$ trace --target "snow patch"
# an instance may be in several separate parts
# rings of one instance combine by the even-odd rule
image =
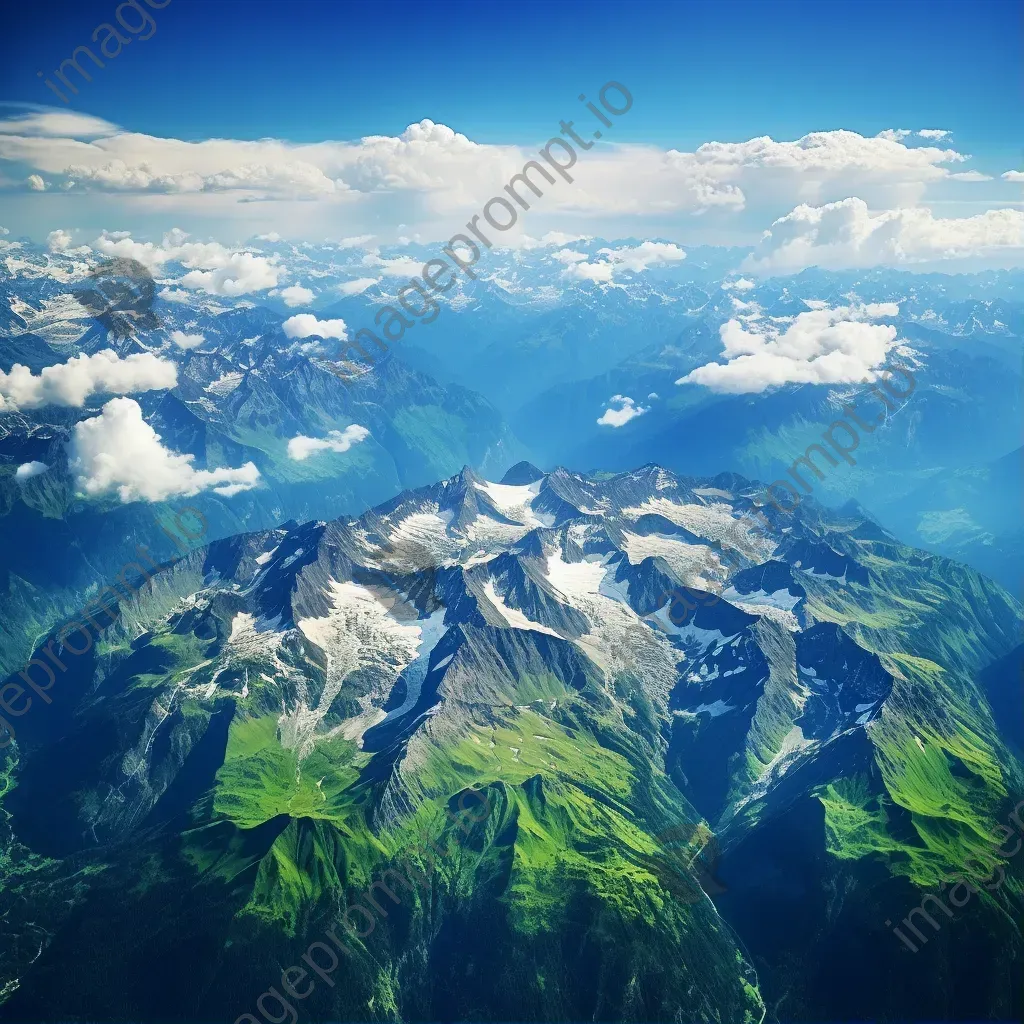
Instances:
[[[713,581],[724,581],[727,573],[717,553],[705,545],[688,544],[676,538],[660,534],[639,535],[623,530],[623,540],[627,556],[631,564],[638,564],[648,557],[662,557],[674,575],[688,587],[704,590],[711,590]]]
[[[325,616],[302,619],[296,624],[301,633],[324,652],[326,663],[326,681],[315,707],[301,696],[294,710],[280,717],[282,744],[287,747],[297,747],[303,756],[312,749],[314,734],[349,676],[356,671],[366,675],[370,684],[368,692],[359,699],[363,712],[342,726],[341,734],[358,742],[366,730],[386,716],[381,708],[398,676],[415,660],[422,640],[422,626],[401,624],[383,606],[371,590],[353,582],[340,583],[331,579],[327,596],[332,606]]]
[[[529,619],[521,610],[508,606],[497,592],[495,587],[494,580],[489,578],[484,585],[484,592],[488,600],[505,621],[508,626],[512,628],[542,632],[553,636],[561,637],[556,631],[547,626]]]
[[[240,372],[226,372],[216,380],[210,383],[204,390],[209,393],[222,397],[228,395],[238,388],[244,378],[244,373]]]

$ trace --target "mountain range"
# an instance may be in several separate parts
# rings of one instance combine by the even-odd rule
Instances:
[[[789,517],[761,504],[758,484],[733,473],[687,478],[658,466],[594,475],[517,463],[496,483],[471,469],[403,492],[365,512],[221,537],[151,573],[90,651],[73,659],[51,635],[68,666],[49,702],[20,717],[4,768],[0,985],[3,1019],[238,1019],[360,891],[411,858],[429,879],[387,908],[386,920],[296,1012],[324,1019],[677,1019],[684,1020],[1008,1018],[1020,1012],[1020,934],[1021,866],[1007,864],[1007,883],[912,954],[889,928],[975,855],[1024,794],[1015,700],[1022,608],[1001,586],[962,564],[906,546],[863,510],[832,511],[809,498]],[[699,848],[680,858],[671,836],[715,836],[717,887],[700,894]],[[458,800],[470,790],[485,794],[490,813],[470,827],[456,826]],[[450,853],[427,871],[422,835]]]

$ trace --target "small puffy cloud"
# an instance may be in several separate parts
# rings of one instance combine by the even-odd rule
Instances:
[[[31,174],[26,179],[26,183],[29,189],[33,191],[45,191],[47,185],[43,178],[37,174]]]
[[[683,261],[687,256],[677,244],[645,241],[638,245],[599,249],[597,255],[608,258],[594,263],[577,261],[579,257],[586,261],[586,256],[571,250],[564,250],[555,254],[555,258],[570,264],[561,275],[565,280],[582,280],[605,284],[613,281],[616,274],[621,271],[639,273],[656,264]]]
[[[566,245],[578,241],[590,241],[592,236],[577,234],[568,234],[556,231],[550,231],[541,237],[540,242],[543,246],[562,245]]]
[[[1024,182],[1024,171],[1016,170],[1008,170],[999,176],[1004,180],[1015,182]]]
[[[336,290],[345,296],[350,296],[360,294],[367,290],[370,287],[378,283],[378,279],[374,278],[359,278],[352,281],[342,282],[335,286]]]
[[[363,259],[363,264],[376,270],[386,276],[395,277],[416,277],[422,268],[423,263],[410,257],[404,256],[393,258],[383,258],[375,253],[368,253]]]
[[[177,282],[187,288],[198,289],[220,296],[235,297],[254,292],[276,287],[282,270],[263,257],[244,252],[231,253],[224,265],[214,270],[192,270]]]
[[[282,328],[288,338],[305,338],[313,336],[318,336],[322,338],[334,338],[340,341],[347,340],[347,328],[343,319],[319,320],[314,314],[297,314],[284,321]]]
[[[19,465],[15,473],[15,478],[17,482],[22,483],[32,478],[48,471],[49,467],[47,464],[37,461],[33,461]]]
[[[922,129],[917,134],[922,138],[936,140],[945,138],[951,134],[948,130],[930,129]]]
[[[1024,211],[1012,209],[989,210],[967,218],[936,218],[928,208],[919,207],[871,213],[863,199],[852,198],[818,207],[802,205],[774,222],[753,253],[744,260],[743,268],[762,273],[792,273],[809,266],[839,269],[884,265],[895,266],[932,261],[995,255],[1024,259]]]
[[[645,241],[635,247],[605,248],[598,250],[598,255],[606,255],[616,266],[628,271],[638,273],[655,264],[683,261],[686,257],[685,252],[675,244],[650,241]]]
[[[233,251],[216,242],[190,242],[185,232],[176,228],[165,234],[161,244],[137,241],[127,232],[105,232],[93,242],[93,247],[106,256],[135,259],[152,271],[157,271],[169,262],[179,263],[189,271],[176,284],[184,287],[222,296],[233,297],[277,287],[284,270],[277,262],[277,257],[268,257],[244,251]]]
[[[297,461],[304,461],[316,452],[327,450],[342,453],[347,451],[354,445],[361,442],[370,436],[369,429],[353,423],[342,431],[329,431],[326,438],[321,439],[298,435],[288,440],[288,457]]]
[[[552,254],[552,257],[556,260],[567,265],[586,261],[590,258],[586,253],[564,248]]]
[[[815,302],[816,307],[799,314],[782,330],[770,323],[758,323],[753,331],[733,318],[719,328],[726,363],[707,363],[675,382],[704,385],[714,391],[728,393],[760,393],[770,387],[790,383],[851,383],[875,379],[875,369],[880,368],[898,339],[895,326],[865,322],[899,315],[897,303],[860,304],[830,309]]]
[[[70,247],[72,240],[71,233],[60,229],[49,232],[47,239],[47,243],[48,249],[52,252],[62,252]]]
[[[631,397],[620,395],[614,395],[610,400],[609,408],[596,421],[598,425],[607,426],[618,428],[623,426],[631,420],[649,412],[649,407],[641,407],[636,405]]]
[[[140,406],[133,399],[117,398],[106,403],[99,415],[77,423],[69,447],[70,464],[76,490],[91,496],[102,496],[116,491],[122,503],[139,500],[163,501],[173,497],[190,497],[208,489],[227,497],[256,486],[261,475],[254,463],[248,462],[238,469],[196,470],[193,466],[194,456],[178,454],[164,447],[159,436],[143,418]]]
[[[136,353],[123,358],[111,349],[92,354],[80,354],[63,363],[43,368],[39,375],[34,375],[28,367],[15,363],[9,374],[0,370],[0,410],[10,403],[21,409],[34,408],[49,404],[80,408],[91,395],[104,393],[127,394],[174,387],[177,382],[177,369],[173,362],[148,353]]]
[[[346,237],[342,239],[337,243],[338,247],[343,249],[360,247],[373,239],[374,235],[370,234]]]
[[[499,247],[516,250],[532,250],[554,246],[564,246],[579,241],[591,241],[593,236],[581,234],[573,234],[556,231],[549,231],[539,239],[524,233],[519,233],[505,239]]]
[[[170,334],[170,340],[179,348],[183,350],[188,350],[197,348],[205,343],[205,336],[201,333],[186,333],[179,330],[173,330]]]
[[[295,285],[291,285],[280,290],[280,296],[286,306],[293,308],[297,306],[308,305],[314,299],[314,292],[306,287]]]
[[[913,134],[912,130],[906,129],[887,129],[878,133],[877,138],[893,142],[900,143],[906,138]]]
[[[600,262],[592,264],[587,262],[572,263],[562,272],[561,277],[566,280],[573,280],[586,281],[598,284],[609,284],[613,281],[614,265],[609,262]]]
[[[172,289],[165,287],[158,293],[158,297],[165,301],[183,304],[189,303],[190,299],[189,293],[183,290],[177,289]]]
[[[723,282],[721,286],[722,290],[730,291],[731,290],[743,292],[753,289],[756,286],[754,281],[742,277],[734,281],[729,281]]]
[[[255,236],[257,240],[268,241],[272,243],[280,242],[282,237],[276,230],[268,233]]]
[[[978,182],[988,181],[992,180],[992,176],[983,173],[975,170],[954,173],[949,176],[951,180]]]

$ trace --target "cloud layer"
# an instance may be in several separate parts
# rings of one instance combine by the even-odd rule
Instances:
[[[874,379],[876,372],[897,340],[896,326],[865,322],[899,315],[899,306],[894,303],[877,303],[828,308],[815,308],[799,314],[782,331],[772,323],[751,331],[737,320],[730,320],[719,329],[726,363],[708,363],[679,379],[676,384],[700,384],[716,392],[737,393],[759,393],[770,387],[790,383],[851,383]]]
[[[105,403],[100,415],[77,423],[69,447],[70,465],[77,491],[96,497],[116,492],[123,503],[139,500],[161,501],[178,496],[190,497],[208,489],[227,497],[256,486],[261,475],[254,463],[248,462],[238,469],[196,470],[192,465],[195,456],[175,453],[164,447],[159,436],[143,418],[140,406],[133,399],[117,398]]]
[[[0,163],[10,166],[9,186],[23,191],[29,173],[35,189],[68,193],[114,193],[123,197],[119,210],[152,210],[156,193],[162,208],[201,219],[204,211],[253,222],[255,208],[265,239],[279,238],[282,226],[290,233],[328,230],[324,210],[331,210],[333,227],[380,232],[380,224],[402,225],[410,237],[422,228],[433,241],[457,230],[463,214],[477,210],[538,154],[535,147],[477,143],[447,126],[423,119],[396,136],[376,135],[350,141],[294,143],[278,139],[189,141],[128,132],[97,118],[67,113],[0,120]],[[740,142],[708,142],[691,151],[636,144],[611,144],[608,138],[578,158],[569,181],[546,182],[543,199],[531,213],[537,232],[578,227],[602,214],[612,218],[658,218],[692,214],[731,217],[755,209],[759,228],[801,203],[821,205],[858,194],[875,209],[917,205],[927,188],[964,173],[968,157],[951,146],[943,129],[891,130],[872,138],[844,130],[815,132],[789,141],[764,136]],[[222,267],[196,266],[196,286],[224,289]],[[579,223],[541,223],[554,215],[575,217]],[[617,234],[604,225],[597,232],[613,238]]]

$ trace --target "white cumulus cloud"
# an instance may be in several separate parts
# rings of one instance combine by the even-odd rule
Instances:
[[[268,257],[241,250],[234,251],[216,242],[188,241],[188,234],[176,228],[165,234],[161,244],[137,241],[127,232],[105,232],[92,244],[96,250],[108,256],[135,259],[154,272],[169,262],[179,263],[189,271],[176,284],[191,289],[228,297],[233,297],[277,287],[284,270],[277,262],[277,257]]]
[[[684,260],[686,256],[685,252],[675,244],[650,241],[645,241],[634,247],[604,248],[598,250],[598,255],[606,255],[617,268],[634,272],[640,272],[655,264],[677,262]]]
[[[354,445],[361,442],[370,436],[369,429],[357,424],[352,424],[341,431],[333,430],[328,432],[327,437],[322,439],[298,435],[288,441],[288,456],[295,461],[304,461],[316,452],[326,450],[342,453],[347,451]]]
[[[645,241],[636,246],[606,247],[598,250],[597,255],[607,258],[591,263],[586,255],[569,249],[564,249],[554,254],[554,258],[568,264],[561,276],[567,280],[583,280],[598,283],[611,283],[619,272],[640,273],[657,264],[683,261],[686,257],[685,252],[675,244],[650,241]]]
[[[308,305],[314,299],[314,292],[306,287],[295,285],[291,285],[280,290],[280,295],[285,305],[291,308],[304,305]]]
[[[726,363],[709,363],[694,370],[675,382],[703,385],[716,392],[737,393],[759,393],[770,387],[790,383],[851,383],[875,379],[875,373],[897,341],[897,328],[892,325],[870,323],[866,321],[899,315],[897,303],[862,304],[830,308],[814,300],[811,310],[799,314],[783,328],[761,320],[750,329],[733,318],[719,328]]]
[[[70,233],[61,229],[57,229],[49,233],[47,237],[47,243],[48,249],[52,252],[61,252],[69,248],[72,242],[72,237]]]
[[[599,284],[607,284],[612,282],[615,268],[611,262],[603,261],[597,263],[581,262],[570,263],[562,273],[561,277],[566,280],[575,280],[586,281]]]
[[[30,461],[30,462],[19,465],[15,473],[15,480],[20,483],[39,475],[48,471],[49,465],[39,461]]]
[[[70,464],[76,490],[91,496],[102,496],[116,491],[122,503],[139,500],[162,501],[176,496],[189,497],[209,489],[226,497],[256,487],[261,474],[253,462],[248,462],[236,469],[196,470],[193,466],[194,456],[178,454],[164,447],[158,434],[144,421],[140,406],[133,399],[117,398],[106,403],[99,415],[77,423],[69,447]]]
[[[288,338],[305,338],[313,336],[318,336],[324,338],[334,338],[343,342],[347,337],[347,329],[344,320],[340,319],[320,320],[313,314],[297,314],[284,321],[282,328]]]
[[[193,349],[198,347],[205,343],[205,336],[201,333],[195,333],[189,334],[176,329],[170,333],[170,339],[179,349],[188,350]]]
[[[754,252],[744,261],[743,268],[763,273],[791,273],[809,266],[837,269],[885,265],[892,266],[969,257],[1001,255],[1021,259],[1024,255],[1024,211],[1012,209],[989,210],[975,216],[960,218],[936,218],[929,209],[921,207],[895,209],[872,213],[863,199],[850,198],[820,207],[802,205],[773,223]]]
[[[147,353],[136,353],[123,358],[112,350],[104,350],[91,355],[80,354],[61,364],[45,367],[35,376],[27,366],[15,363],[9,374],[0,370],[0,410],[10,403],[21,410],[50,404],[80,408],[91,395],[104,393],[127,394],[174,387],[177,382],[177,369],[172,361]]]
[[[631,397],[620,395],[614,395],[610,400],[609,406],[596,421],[599,425],[608,426],[615,428],[621,427],[635,418],[649,412],[649,407],[643,407],[637,406]]]
[[[187,288],[198,289],[213,294],[228,297],[235,297],[253,292],[276,287],[282,271],[266,258],[249,253],[238,252],[230,254],[224,265],[214,270],[194,270],[187,273],[178,283]]]

